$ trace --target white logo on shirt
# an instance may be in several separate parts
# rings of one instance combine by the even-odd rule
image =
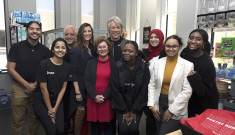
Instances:
[[[69,77],[72,77],[72,75],[69,75]]]
[[[47,74],[51,74],[50,75],[55,73],[53,72],[51,72],[47,71]]]

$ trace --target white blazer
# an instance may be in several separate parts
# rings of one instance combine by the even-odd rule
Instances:
[[[187,79],[187,77],[188,73],[194,69],[194,64],[178,56],[177,64],[176,64],[171,80],[168,95],[168,106],[169,106],[168,110],[172,113],[173,113],[172,119],[178,120],[188,118],[188,110],[187,112],[188,102],[192,93],[192,89]],[[154,64],[154,68],[151,74],[151,78],[148,87],[148,106],[153,106],[157,109],[159,110],[159,99],[161,91],[164,74],[167,57],[164,57],[160,59],[155,63]]]

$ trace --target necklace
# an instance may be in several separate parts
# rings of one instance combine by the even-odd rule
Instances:
[[[103,67],[104,68],[105,68],[105,64],[108,62],[106,62],[103,64],[101,63]]]

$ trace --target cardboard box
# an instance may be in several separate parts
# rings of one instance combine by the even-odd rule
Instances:
[[[28,17],[28,12],[22,12],[22,18],[28,18],[29,16]]]
[[[28,12],[28,16],[30,16],[27,18],[34,19],[35,19],[35,13],[33,12]]]
[[[21,17],[22,16],[22,12],[20,11],[16,11],[16,9],[13,13],[13,18],[17,17]]]
[[[221,43],[216,43],[215,50],[215,56],[221,56]]]
[[[29,22],[29,18],[22,18],[22,23],[28,23]]]
[[[234,57],[235,55],[235,37],[223,37],[221,41],[221,56],[230,57]]]

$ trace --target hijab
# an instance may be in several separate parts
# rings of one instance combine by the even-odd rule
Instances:
[[[158,56],[160,53],[164,48],[163,44],[164,36],[161,30],[157,29],[153,29],[150,33],[149,36],[149,40],[150,42],[150,37],[153,32],[156,36],[157,36],[159,40],[159,44],[155,47],[153,47],[150,43],[149,41],[148,51],[149,49],[148,59],[150,60],[154,57]]]

